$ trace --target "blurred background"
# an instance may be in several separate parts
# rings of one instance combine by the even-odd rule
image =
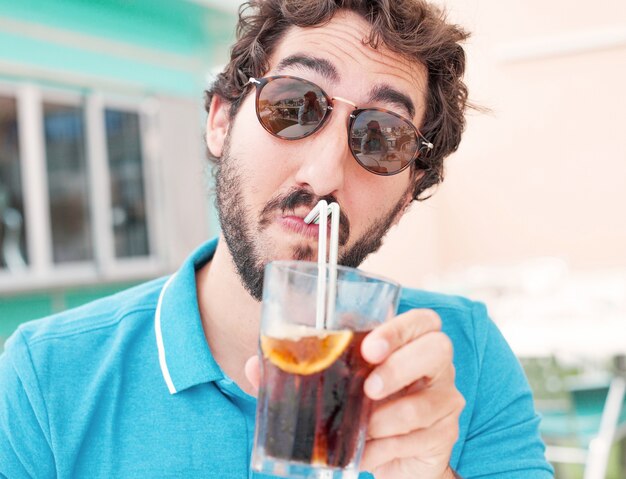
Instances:
[[[590,7],[579,2],[526,0],[449,0],[442,3],[451,18],[474,33],[467,45],[468,61],[467,82],[474,102],[491,110],[487,113],[470,113],[462,147],[448,160],[446,179],[430,200],[414,205],[377,253],[362,266],[411,286],[465,295],[484,301],[528,373],[543,420],[542,429],[558,478],[626,479],[626,413],[624,388],[626,343],[626,99],[626,2],[615,0],[599,0]],[[193,248],[218,232],[203,145],[203,90],[227,60],[236,18],[237,2],[213,0],[0,0],[0,347],[20,323],[69,308],[176,269]]]

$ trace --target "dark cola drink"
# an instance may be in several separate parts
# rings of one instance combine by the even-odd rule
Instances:
[[[283,337],[261,336],[263,388],[259,397],[259,413],[265,415],[264,428],[260,435],[265,438],[263,446],[266,456],[291,463],[296,462],[310,465],[342,469],[355,464],[358,446],[365,438],[365,428],[371,407],[370,400],[363,394],[363,383],[373,367],[361,357],[360,346],[368,331],[329,331],[303,327],[299,332]]]

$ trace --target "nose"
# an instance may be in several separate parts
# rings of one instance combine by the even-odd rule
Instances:
[[[302,146],[302,160],[295,178],[298,184],[303,186],[308,185],[317,196],[321,197],[334,194],[343,188],[346,174],[346,170],[352,158],[348,143],[348,136],[346,130],[346,117],[349,111],[346,107],[335,107],[323,128],[310,137],[306,139]]]

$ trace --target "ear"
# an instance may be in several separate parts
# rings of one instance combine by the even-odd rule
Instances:
[[[214,93],[212,98],[207,119],[206,132],[206,143],[208,148],[212,155],[219,158],[222,155],[226,138],[230,125],[230,104]]]

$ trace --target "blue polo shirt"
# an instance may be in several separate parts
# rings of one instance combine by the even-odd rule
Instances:
[[[195,271],[212,258],[218,241],[214,239],[195,251],[173,276],[162,278],[60,314],[22,325],[10,338],[0,359],[0,478],[166,478],[181,477],[234,478],[263,477],[249,473],[256,400],[241,390],[221,369],[212,356],[204,336],[196,293]],[[452,452],[451,465],[465,478],[542,479],[552,477],[550,466],[545,462],[532,397],[521,368],[482,305],[460,298],[404,289],[400,311],[418,307],[434,308],[443,318],[444,330],[454,342],[457,385],[468,403],[460,419],[460,437]]]

